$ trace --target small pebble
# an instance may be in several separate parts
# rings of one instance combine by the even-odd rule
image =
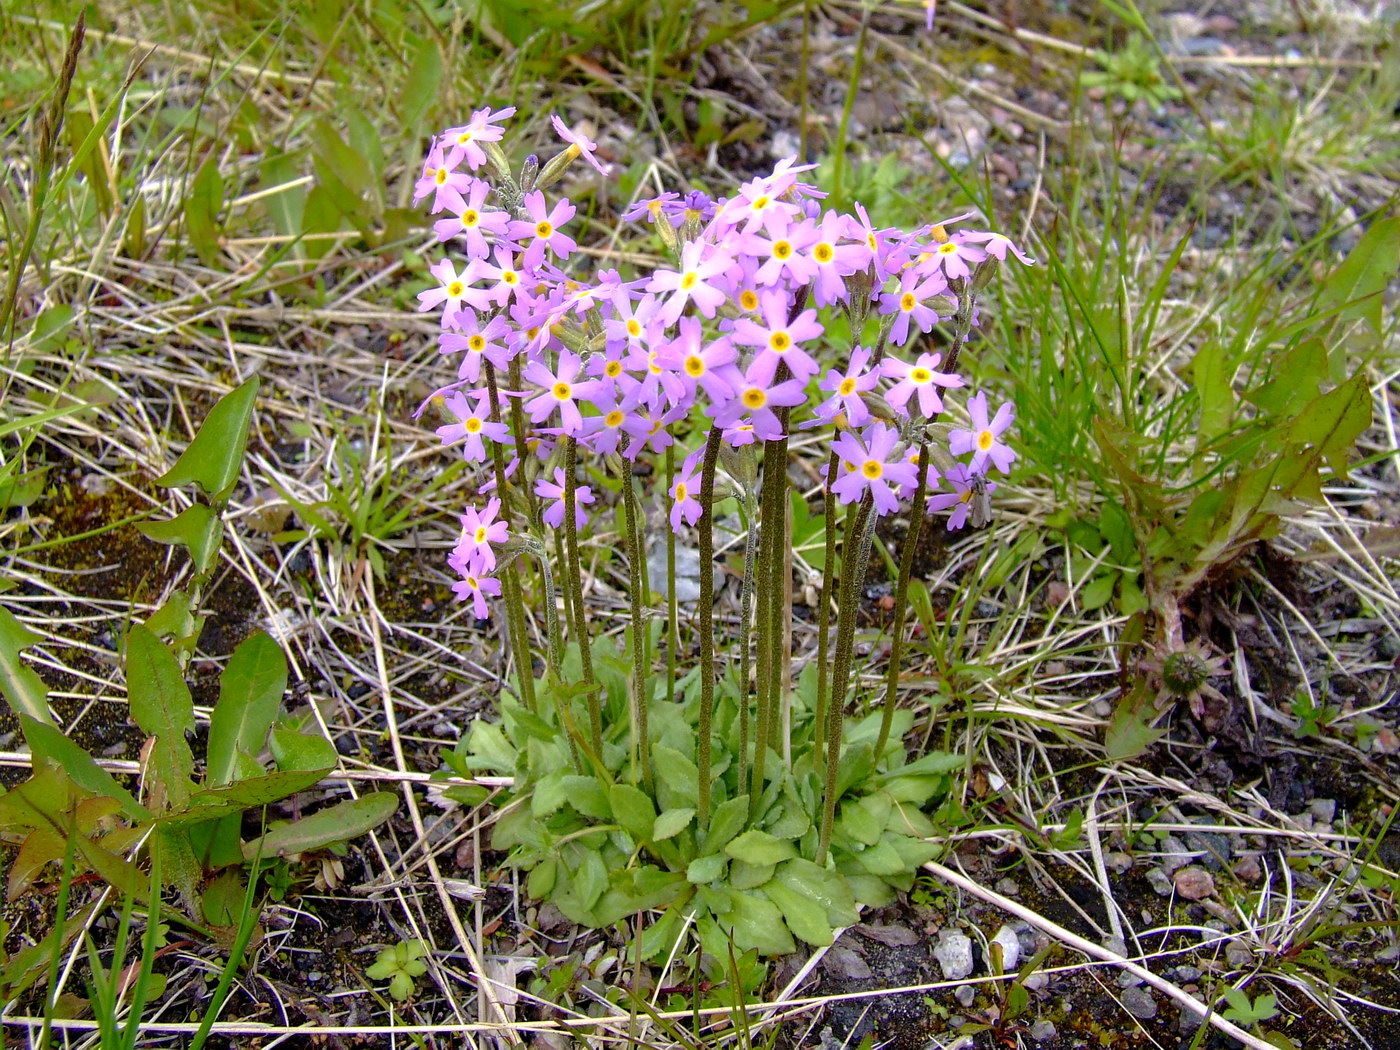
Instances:
[[[1173,883],[1177,893],[1185,899],[1194,901],[1206,899],[1215,893],[1214,877],[1204,868],[1192,865],[1177,871],[1173,877]]]
[[[945,930],[940,933],[938,945],[934,949],[934,956],[938,961],[946,980],[961,980],[971,974],[974,962],[972,944],[970,938],[960,932]]]
[[[1169,875],[1188,864],[1190,859],[1188,847],[1181,839],[1174,835],[1167,835],[1161,845],[1161,855],[1158,859],[1159,865],[1165,873]]]
[[[1235,876],[1245,882],[1255,882],[1261,877],[1261,869],[1257,856],[1248,855],[1241,858],[1234,864],[1233,869]]]
[[[966,1008],[970,1008],[973,1004],[975,1000],[975,991],[973,987],[969,985],[962,985],[955,990],[954,995],[960,1005]]]
[[[1197,967],[1189,965],[1181,965],[1176,968],[1175,973],[1176,979],[1182,982],[1190,982],[1198,980],[1203,972]]]
[[[1156,1016],[1157,1010],[1157,1005],[1150,992],[1140,987],[1135,986],[1124,990],[1120,998],[1122,1004],[1129,1014],[1140,1020],[1150,1020]]]
[[[1132,868],[1134,863],[1133,859],[1129,854],[1119,851],[1105,853],[1104,860],[1106,868],[1116,874],[1124,874]]]
[[[1230,966],[1239,969],[1249,967],[1253,961],[1253,953],[1247,946],[1238,941],[1231,941],[1226,947],[1225,951],[1226,959]]]
[[[1147,878],[1154,891],[1161,896],[1170,896],[1173,890],[1172,883],[1166,873],[1160,867],[1154,867],[1147,870]]]
[[[1016,971],[1020,958],[1020,944],[1016,934],[1008,925],[1002,925],[992,939],[990,944],[1002,946],[1002,973],[1008,973]]]
[[[1335,799],[1314,799],[1309,808],[1313,816],[1318,822],[1330,824],[1335,819],[1337,803]]]
[[[1019,884],[1013,879],[1009,877],[1005,877],[998,881],[996,885],[997,892],[1009,897],[1014,897],[1020,894]]]
[[[1049,982],[1048,976],[1042,973],[1032,973],[1025,978],[1023,985],[1027,991],[1034,992],[1038,992],[1046,988]]]
[[[1031,1025],[1028,1032],[1031,1039],[1038,1042],[1044,1042],[1055,1038],[1057,1034],[1054,1024],[1047,1020],[1039,1020]]]

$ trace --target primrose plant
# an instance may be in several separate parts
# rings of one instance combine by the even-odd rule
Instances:
[[[895,705],[912,552],[926,512],[948,512],[949,529],[986,523],[992,471],[1007,473],[1017,455],[1004,443],[1014,410],[977,393],[966,400],[967,426],[944,421],[945,397],[966,387],[956,366],[978,317],[977,293],[1007,256],[1031,262],[1000,233],[951,228],[970,214],[908,231],[879,227],[859,204],[850,215],[827,208],[791,158],[718,200],[696,189],[637,202],[621,219],[650,225],[670,258],[651,271],[585,270],[569,228],[578,206],[548,192],[579,157],[606,176],[590,139],[552,118],[565,147],[542,165],[533,155],[514,169],[502,145],[507,110],[481,109],[434,141],[416,195],[440,215],[433,229],[453,253],[430,267],[438,283],[419,295],[421,309],[441,312],[440,354],[455,362],[458,377],[430,400],[447,418],[437,433],[487,476],[449,558],[457,595],[481,618],[501,599],[517,688],[501,698],[499,721],[479,720],[446,761],[459,774],[492,771],[513,777],[512,804],[495,821],[493,843],[529,873],[528,889],[580,923],[601,927],[637,913],[662,911],[643,936],[645,953],[667,953],[690,924],[707,952],[724,959],[730,945],[772,954],[831,942],[833,927],[855,922],[857,904],[883,903],[934,853],[926,807],[945,796],[961,757],[933,752],[909,762],[902,740],[913,719]],[[825,546],[814,653],[791,653],[790,438],[807,430],[824,442]],[[858,602],[877,519],[905,510],[911,522],[900,560],[889,674],[874,700],[851,695]],[[620,650],[584,601],[585,539],[602,532],[607,494],[616,494],[618,539],[598,544],[625,552],[629,627]],[[716,616],[715,528],[733,508],[746,539],[736,624]],[[666,501],[668,586],[654,608],[646,569],[644,511],[648,497]],[[684,646],[674,580],[677,534],[699,549],[699,596]],[[539,603],[543,678],[536,681],[527,600]]]

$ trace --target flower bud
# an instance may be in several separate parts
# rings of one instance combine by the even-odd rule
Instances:
[[[971,276],[971,287],[974,292],[979,291],[989,283],[997,268],[999,260],[990,255],[977,264]]]
[[[679,254],[680,246],[676,229],[667,216],[663,213],[656,216],[655,227],[656,231],[669,251]]]
[[[721,444],[719,448],[719,459],[726,472],[747,491],[752,491],[757,484],[758,468],[755,446],[749,445],[734,448],[726,444]]]

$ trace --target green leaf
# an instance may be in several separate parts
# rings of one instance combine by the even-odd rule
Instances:
[[[223,499],[236,483],[241,468],[252,413],[259,386],[259,377],[253,376],[223,397],[211,410],[191,442],[171,469],[155,481],[163,487],[175,487],[195,483],[213,499]]]
[[[717,853],[695,859],[689,864],[686,871],[686,877],[689,882],[697,884],[705,884],[717,881],[722,877],[729,860],[725,855]]]
[[[698,770],[695,764],[690,758],[674,748],[659,744],[652,746],[653,766],[657,780],[666,785],[671,791],[675,801],[687,804],[694,804],[698,797]]]
[[[1369,386],[1365,375],[1359,372],[1344,384],[1310,402],[1288,428],[1286,438],[1290,443],[1315,449],[1318,456],[1330,465],[1335,474],[1342,478],[1347,477],[1347,458],[1360,436],[1370,425],[1372,417],[1372,404]]]
[[[440,96],[440,87],[444,71],[442,57],[434,37],[430,34],[423,38],[411,62],[403,89],[399,96],[403,101],[402,123],[406,128],[413,129],[425,118],[429,104]]]
[[[846,926],[856,923],[859,917],[851,889],[845,878],[804,858],[794,858],[779,865],[774,876],[775,882],[795,893],[820,904],[826,911],[827,922],[833,926]]]
[[[527,893],[533,898],[537,900],[543,899],[551,894],[557,882],[558,864],[556,857],[550,856],[544,858],[531,870],[527,879]]]
[[[598,850],[585,848],[583,857],[574,876],[576,893],[582,906],[586,909],[592,909],[607,887],[609,882],[607,869]]]
[[[21,650],[41,640],[40,636],[23,625],[7,610],[0,608],[0,688],[14,713],[26,715],[38,722],[53,726],[53,720],[47,708],[47,689],[42,679],[20,657]]]
[[[1106,730],[1104,744],[1107,758],[1111,762],[1120,762],[1139,756],[1166,732],[1150,725],[1157,715],[1146,681],[1139,681],[1134,688],[1119,699]]]
[[[345,842],[371,830],[390,818],[398,807],[398,796],[390,792],[376,792],[337,804],[291,823],[273,828],[264,835],[243,845],[244,861],[250,861],[260,854],[264,857],[277,856],[285,857]]]
[[[1225,367],[1226,353],[1221,343],[1209,337],[1196,355],[1191,366],[1193,383],[1200,403],[1200,416],[1197,444],[1198,449],[1227,430],[1236,402],[1235,394]]]
[[[223,524],[218,515],[206,504],[195,502],[174,518],[138,523],[137,528],[146,537],[160,543],[188,547],[196,573],[207,573],[214,565],[222,538]]]
[[[1110,545],[1114,560],[1121,565],[1134,564],[1138,559],[1136,541],[1132,523],[1127,513],[1118,503],[1106,502],[1100,507],[1099,532]]]
[[[190,805],[232,804],[242,808],[254,808],[286,798],[315,786],[332,770],[333,766],[316,769],[303,769],[281,770],[252,777],[195,792],[190,799]]]
[[[191,244],[203,264],[208,267],[216,267],[220,259],[219,235],[220,231],[219,216],[222,209],[224,188],[217,161],[217,155],[211,154],[198,169],[184,204],[184,215]]]
[[[748,864],[742,861],[734,860],[729,867],[728,884],[736,890],[744,890],[756,888],[770,881],[775,871],[775,865],[771,864],[755,865]]]
[[[596,777],[579,775],[568,775],[563,778],[562,785],[568,793],[568,802],[582,816],[605,821],[613,819],[613,814],[608,796],[608,786],[601,782]]]
[[[146,778],[147,794],[157,812],[182,806],[192,792],[193,757],[185,735],[195,729],[192,699],[174,655],[152,634],[140,625],[133,625],[128,633],[126,662],[129,710],[133,719],[148,736],[154,737]]]
[[[748,821],[749,796],[744,794],[720,804],[711,815],[709,825],[704,834],[703,845],[708,852],[716,852],[720,850],[744,828]]]
[[[18,716],[25,739],[35,760],[46,762],[62,771],[73,783],[95,795],[116,799],[121,805],[123,813],[131,819],[141,819],[150,815],[147,810],[79,745],[50,723],[38,721],[22,711]]]
[[[318,733],[304,732],[279,724],[272,727],[268,738],[269,748],[279,770],[284,772],[305,771],[328,771],[338,763],[339,757],[333,745]]]
[[[772,865],[797,856],[797,850],[791,841],[781,839],[757,829],[751,829],[738,836],[724,846],[725,852],[733,858],[752,865]]]
[[[879,842],[853,855],[859,864],[872,875],[888,876],[901,874],[908,870],[903,858],[887,838],[882,838]]]
[[[281,647],[265,632],[257,631],[237,647],[220,677],[220,693],[211,715],[209,735],[206,782],[213,786],[229,783],[239,775],[241,755],[251,761],[262,750],[268,733],[279,712],[282,697],[287,685],[287,663]],[[330,767],[336,762],[333,747]],[[251,771],[247,763],[242,763],[243,771]]]
[[[819,947],[829,946],[833,940],[833,931],[827,920],[826,908],[817,901],[796,892],[779,882],[773,881],[763,887],[762,891],[780,910],[788,926],[795,935],[807,943]]]
[[[734,893],[732,900],[733,908],[720,919],[731,926],[736,947],[742,950],[754,949],[765,955],[783,955],[792,953],[796,948],[780,909],[769,899],[757,895],[758,891]]]
[[[673,808],[662,812],[655,821],[653,836],[655,841],[663,841],[673,837],[689,826],[696,812],[694,808]]]
[[[1293,347],[1278,360],[1274,367],[1275,378],[1246,392],[1243,396],[1269,414],[1280,417],[1292,417],[1310,400],[1318,396],[1321,386],[1327,380],[1327,348],[1320,338],[1310,338]]]
[[[1343,319],[1364,318],[1376,334],[1381,334],[1384,317],[1384,290],[1400,268],[1400,218],[1391,217],[1374,222],[1346,258],[1324,282],[1322,293],[1323,300],[1333,306],[1342,308],[1339,316]]]
[[[473,724],[469,737],[469,754],[465,762],[473,770],[492,770],[505,775],[514,775],[518,752],[505,737],[499,724],[477,719]]]
[[[609,798],[613,814],[619,825],[639,842],[651,841],[657,814],[651,798],[640,789],[628,784],[614,784],[610,790]]]
[[[1094,611],[1106,605],[1113,597],[1118,574],[1104,570],[1100,567],[1099,572],[1080,592],[1080,605],[1083,611]]]

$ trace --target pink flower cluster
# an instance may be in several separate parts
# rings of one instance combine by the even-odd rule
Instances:
[[[525,444],[545,459],[562,436],[597,454],[619,454],[630,460],[673,444],[671,425],[696,413],[710,420],[733,446],[778,438],[786,427],[832,426],[841,467],[833,492],[845,504],[870,495],[879,514],[893,513],[915,490],[920,426],[944,412],[943,392],[965,385],[958,375],[939,370],[941,354],[916,349],[920,337],[957,310],[960,290],[986,258],[1030,260],[1002,235],[978,230],[945,230],[970,214],[910,231],[876,227],[860,204],[849,214],[822,207],[823,193],[798,177],[813,166],[783,160],[769,175],[744,183],[733,196],[715,200],[696,190],[639,202],[622,216],[680,230],[676,263],[628,281],[616,270],[599,270],[586,281],[561,269],[578,248],[565,229],[577,215],[573,203],[527,187],[509,211],[502,193],[476,174],[488,161],[480,143],[498,141],[512,109],[485,109],[434,141],[415,198],[432,200],[437,238],[460,246],[461,267],[446,257],[430,268],[439,284],[419,294],[420,310],[440,309],[439,352],[457,360],[457,381],[437,393],[455,421],[437,429],[445,444],[459,445],[467,461],[485,461],[488,441],[502,443],[515,471],[515,438],[502,416],[492,419],[482,362],[502,373],[518,358],[522,389],[499,390],[500,398],[516,397],[530,425]],[[929,509],[952,509],[950,528],[961,526],[974,495],[991,489],[982,479],[989,463],[1006,474],[1016,454],[1001,441],[1014,412],[1008,403],[989,420],[984,394],[967,402],[971,426],[950,431],[951,455],[971,455],[964,469],[944,477],[928,463]],[[484,616],[486,594],[499,593],[488,546],[504,539],[494,499],[482,514],[470,510],[450,562],[463,578],[455,587]],[[843,362],[831,362],[823,337],[835,309],[883,319],[875,346],[856,346]],[[694,524],[700,515],[698,450],[686,457],[670,491],[672,525]],[[592,142],[553,118],[570,158],[582,155],[600,171]],[[540,478],[536,491],[553,501],[544,520],[556,528],[563,522],[562,470],[552,483]],[[575,524],[582,528],[592,493],[579,489]]]

